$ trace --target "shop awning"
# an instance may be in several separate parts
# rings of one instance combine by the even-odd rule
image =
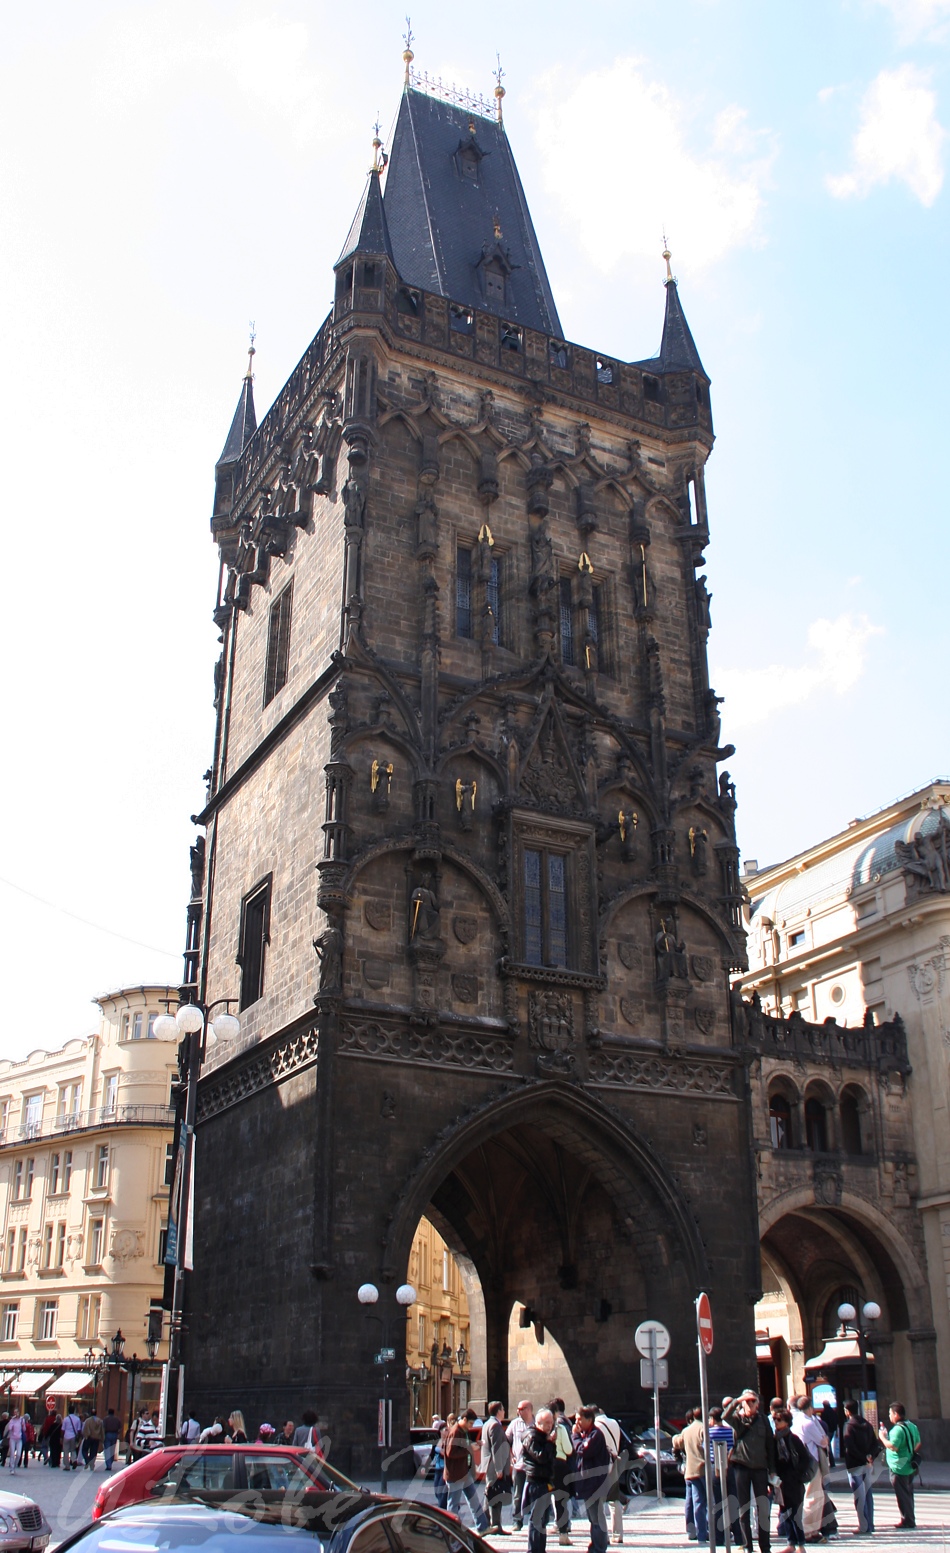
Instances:
[[[16,1372],[14,1371],[0,1375],[0,1389],[3,1389],[15,1378]]]
[[[18,1396],[32,1396],[45,1387],[53,1378],[53,1372],[43,1372],[23,1371],[13,1383],[11,1394]]]
[[[861,1358],[859,1345],[856,1338],[850,1337],[828,1339],[823,1350],[814,1358],[806,1361],[805,1371],[825,1369],[836,1364],[847,1363],[860,1363]],[[866,1352],[867,1363],[874,1363],[873,1353]]]
[[[772,1361],[773,1357],[770,1344],[766,1343],[757,1343],[756,1348],[756,1357],[759,1361],[768,1362]]]
[[[94,1377],[86,1372],[67,1372],[57,1378],[46,1388],[50,1394],[63,1395],[77,1395],[93,1385]]]

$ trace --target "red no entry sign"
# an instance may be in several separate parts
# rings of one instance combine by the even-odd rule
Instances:
[[[714,1342],[713,1326],[710,1303],[707,1295],[702,1292],[697,1301],[697,1324],[699,1339],[705,1355],[712,1354]]]

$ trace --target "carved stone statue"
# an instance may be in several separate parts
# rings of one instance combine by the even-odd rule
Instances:
[[[410,899],[409,939],[411,943],[420,940],[436,940],[440,938],[440,907],[432,885],[433,881],[431,874],[426,874],[421,884],[413,890]]]
[[[695,593],[697,605],[697,616],[700,629],[703,635],[707,635],[711,627],[711,614],[710,609],[712,596],[709,592],[706,585],[707,577],[703,575],[695,579]]]
[[[688,979],[688,960],[684,941],[678,942],[670,932],[667,922],[663,919],[654,941],[655,947],[657,979],[663,981],[673,977]]]
[[[365,504],[365,498],[359,485],[353,477],[349,476],[343,486],[341,493],[344,505],[344,523],[347,528],[362,529]]]
[[[736,788],[734,783],[730,779],[730,775],[728,771],[724,771],[720,776],[719,781],[719,797],[720,803],[734,805],[736,800]]]
[[[319,937],[313,941],[313,946],[320,962],[320,976],[319,989],[321,993],[340,991],[342,984],[342,966],[344,942],[343,935],[339,928],[331,923]]]
[[[202,899],[205,868],[205,848],[206,844],[204,836],[199,836],[190,850],[191,888],[191,900],[198,900]]]
[[[898,861],[905,872],[922,880],[935,892],[944,893],[950,891],[950,826],[941,814],[938,831],[925,834],[918,834],[910,844],[898,841],[895,845],[895,851]]]
[[[426,494],[417,502],[415,509],[417,520],[417,545],[420,550],[433,550],[437,548],[438,542],[438,510],[430,495]]]
[[[707,872],[708,862],[708,834],[705,828],[691,826],[689,832],[689,844],[693,871],[698,875],[703,875]]]
[[[531,569],[530,590],[535,597],[542,598],[555,586],[557,578],[552,542],[543,522],[533,526],[530,532]]]

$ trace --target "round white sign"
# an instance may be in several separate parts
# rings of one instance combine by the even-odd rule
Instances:
[[[671,1341],[668,1329],[660,1322],[653,1320],[648,1320],[640,1324],[635,1331],[635,1344],[640,1354],[646,1358],[650,1358],[654,1352],[657,1358],[664,1358],[669,1350]],[[655,1350],[653,1347],[655,1334]]]

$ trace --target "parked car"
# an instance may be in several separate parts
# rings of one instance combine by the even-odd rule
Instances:
[[[433,1448],[442,1431],[438,1428],[418,1426],[409,1429],[415,1471],[431,1477],[434,1473],[433,1457]]]
[[[199,1497],[185,1501],[154,1501],[118,1509],[58,1544],[57,1553],[163,1553],[193,1553],[199,1545],[202,1553],[232,1553],[238,1536],[244,1553],[494,1553],[490,1546],[451,1515],[415,1502],[387,1499],[360,1491],[331,1493],[309,1490],[299,1497],[282,1491],[242,1492],[194,1490]]]
[[[653,1424],[631,1437],[631,1461],[625,1477],[625,1485],[631,1494],[656,1492],[656,1438]],[[685,1494],[685,1479],[679,1469],[678,1460],[672,1449],[672,1435],[661,1426],[659,1436],[661,1481],[664,1494]]]
[[[121,1507],[153,1498],[169,1498],[194,1490],[292,1490],[300,1492],[310,1488],[355,1491],[356,1485],[309,1449],[277,1446],[190,1444],[158,1448],[105,1479],[97,1493],[92,1513],[94,1519]]]
[[[0,1553],[18,1553],[22,1550],[31,1550],[35,1553],[45,1550],[52,1536],[52,1529],[39,1505],[27,1497],[16,1493],[0,1491]]]

